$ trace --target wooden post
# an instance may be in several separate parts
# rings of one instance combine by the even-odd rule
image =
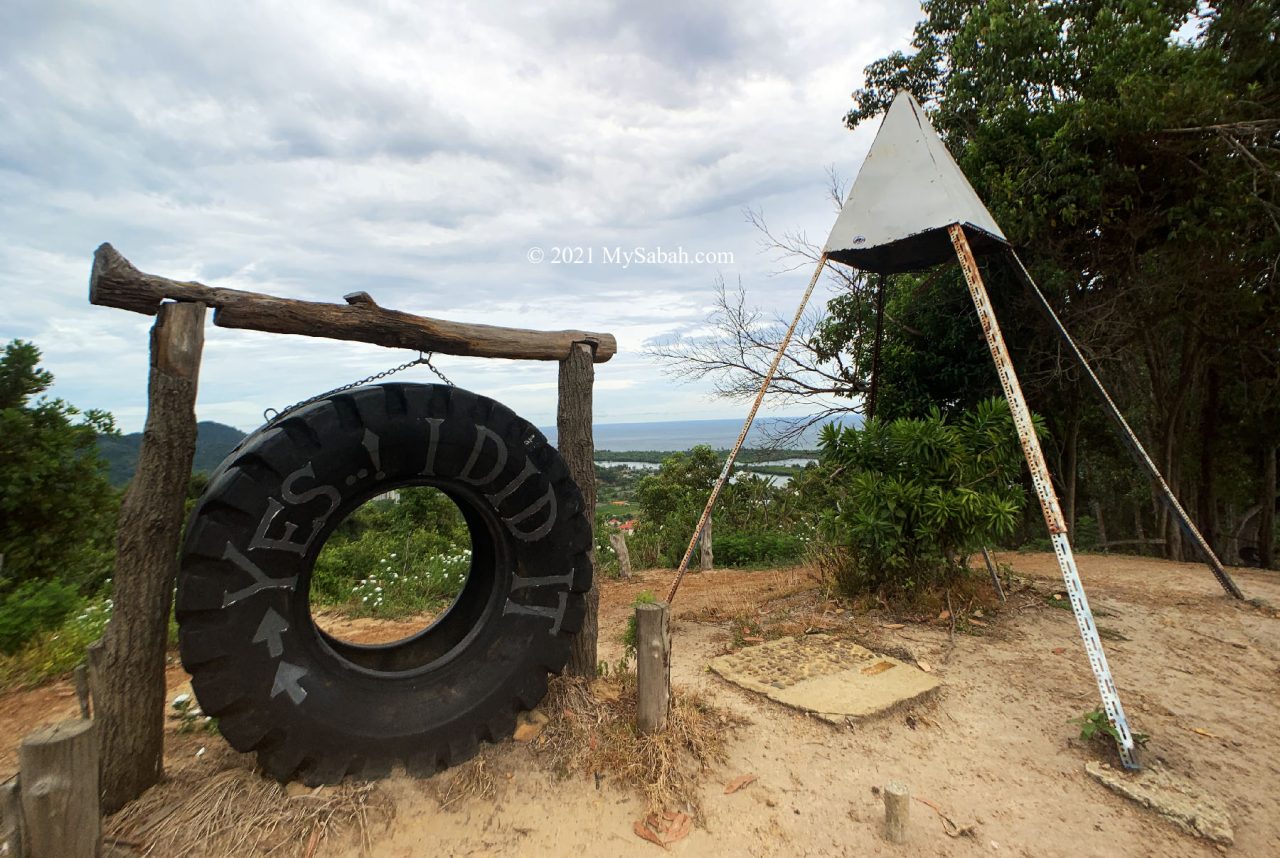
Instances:
[[[85,719],[90,718],[90,695],[87,665],[83,663],[76,666],[73,672],[74,685],[81,717]]]
[[[101,819],[99,807],[99,748],[95,721],[72,719],[34,731],[25,738],[19,747],[20,789],[25,847],[30,858],[97,858],[101,844]]]
[[[114,609],[100,649],[91,656],[91,686],[96,722],[101,725],[103,806],[110,814],[160,780],[163,773],[164,674],[168,627],[184,508],[196,439],[195,399],[203,343],[204,305],[199,303],[162,304],[152,331],[148,413],[137,468],[121,505],[114,579]]]
[[[618,559],[621,578],[628,579],[632,576],[632,569],[629,554],[629,550],[625,534],[621,532],[613,532],[609,537],[611,546],[612,546]]]
[[[705,572],[713,571],[713,562],[712,529],[713,519],[708,517],[699,539],[700,561],[700,571]]]
[[[22,819],[18,781],[16,777],[0,784],[0,855],[4,858],[23,858]]]
[[[670,686],[670,652],[669,609],[666,603],[648,603],[636,605],[637,685],[637,727],[643,733],[661,732],[666,726],[671,705]]]
[[[582,494],[585,514],[592,530],[591,560],[594,565],[594,538],[596,494],[593,431],[593,403],[594,361],[592,344],[578,341],[559,366],[557,427],[559,451]],[[571,676],[596,677],[599,591],[595,578],[586,596],[585,615],[580,630],[573,639],[567,669]]]
[[[909,824],[910,794],[906,785],[891,781],[883,790],[883,795],[885,806],[885,836],[891,842],[897,844],[905,843],[908,838]]]

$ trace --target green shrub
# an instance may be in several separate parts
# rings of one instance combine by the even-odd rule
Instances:
[[[827,425],[821,434],[821,480],[811,484],[822,487],[812,500],[821,517],[820,536],[842,550],[830,554],[841,559],[834,567],[838,587],[847,594],[927,588],[945,584],[966,571],[966,557],[983,545],[1013,532],[1025,499],[1020,448],[1006,402],[992,398],[950,423],[936,411],[924,419],[870,420],[863,427]]]
[[[794,533],[774,532],[738,532],[713,535],[714,560],[717,565],[730,567],[770,565],[793,563],[802,558],[807,537]]]
[[[0,653],[11,655],[38,633],[57,627],[77,606],[80,600],[75,587],[55,580],[41,581],[27,581],[8,593],[0,604]]]
[[[57,627],[35,635],[16,654],[0,657],[0,690],[35,685],[48,679],[63,675],[85,660],[87,647],[92,643],[101,638],[111,614],[112,602],[110,598],[98,598],[82,604]],[[174,628],[171,619],[170,640],[174,638]]]
[[[400,489],[399,500],[379,500],[364,505],[344,520],[329,538],[317,558],[310,585],[310,600],[315,604],[341,607],[353,615],[392,618],[445,607],[461,590],[470,567],[470,537],[458,507],[438,490],[422,487]]]

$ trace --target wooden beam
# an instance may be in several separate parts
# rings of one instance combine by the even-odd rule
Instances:
[[[200,303],[168,303],[161,307],[152,331],[148,412],[136,471],[121,502],[114,575],[113,612],[100,647],[90,649],[90,680],[94,722],[101,727],[102,791],[105,812],[112,813],[161,779],[163,772],[163,736],[165,701],[165,655],[184,508],[196,440],[195,402],[204,335],[205,306]]]
[[[575,342],[590,343],[595,362],[606,362],[617,353],[617,342],[612,334],[569,330],[541,331],[445,321],[382,308],[365,292],[347,294],[345,305],[280,298],[241,290],[207,286],[193,281],[177,281],[140,271],[106,242],[95,251],[89,294],[90,303],[154,315],[163,301],[198,302],[215,309],[215,326],[364,342],[380,346],[462,356],[540,360],[562,360],[568,357]]]

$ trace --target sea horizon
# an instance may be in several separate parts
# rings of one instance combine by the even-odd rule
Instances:
[[[718,450],[732,447],[741,431],[744,417],[670,421],[599,423],[594,424],[594,446],[597,451],[621,452],[630,451],[683,451],[704,443]],[[749,447],[775,447],[768,435],[768,429],[800,418],[762,417],[755,421],[745,443]],[[828,422],[861,422],[858,415],[845,415],[844,419],[832,418],[808,427],[801,436],[780,449],[816,449],[821,426]],[[554,445],[557,441],[557,429],[552,427],[539,427]]]

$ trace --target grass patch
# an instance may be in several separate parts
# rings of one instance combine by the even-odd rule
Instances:
[[[0,691],[8,691],[37,686],[68,674],[78,665],[85,661],[89,645],[102,638],[114,604],[109,596],[86,601],[57,628],[38,634],[13,655],[0,655]],[[176,646],[178,633],[176,621],[171,609],[168,622],[168,646]]]
[[[1073,611],[1071,602],[1067,594],[1060,592],[1056,592],[1045,596],[1044,600],[1049,606],[1068,611]],[[1108,617],[1113,616],[1112,612],[1105,609],[1090,605],[1091,613],[1096,617]]]
[[[0,690],[10,690],[38,685],[48,680],[67,674],[85,660],[87,647],[101,637],[111,614],[112,599],[105,598],[89,601],[56,628],[38,634],[12,655],[0,656]]]
[[[699,819],[701,813],[697,786],[713,764],[723,762],[728,736],[744,720],[717,708],[698,693],[680,688],[673,689],[673,706],[666,731],[651,735],[640,734],[636,727],[635,673],[617,673],[589,682],[580,678],[560,677],[553,680],[547,697],[541,707],[551,717],[547,727],[531,745],[533,751],[548,758],[555,769],[564,774],[596,774],[610,777],[643,795],[650,811],[681,810]]]

